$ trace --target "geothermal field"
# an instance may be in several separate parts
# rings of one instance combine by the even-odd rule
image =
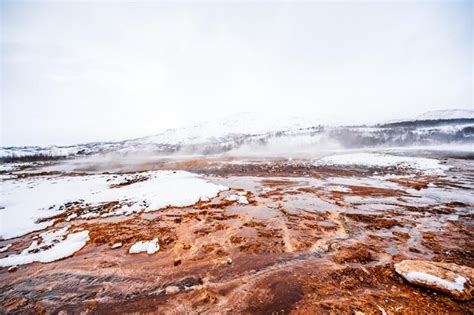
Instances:
[[[447,314],[474,315],[474,0],[367,1],[363,0],[246,1],[88,0],[0,0],[0,314],[80,315],[97,314],[231,315],[249,314],[356,315]]]
[[[469,314],[473,309],[474,252],[473,217],[474,160],[437,151],[412,150],[344,151],[311,158],[219,156],[156,157],[128,164],[126,158],[101,162],[100,158],[77,158],[60,161],[27,161],[3,163],[1,172],[2,186],[0,246],[0,308],[2,313],[111,313],[148,312],[170,314],[208,313],[311,314],[329,313],[360,314],[444,313]]]

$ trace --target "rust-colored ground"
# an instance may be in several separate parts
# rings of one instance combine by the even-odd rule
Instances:
[[[232,188],[209,201],[201,201],[192,207],[163,209],[158,211],[97,219],[64,221],[71,213],[83,211],[77,206],[56,217],[57,223],[52,229],[66,225],[89,230],[90,240],[84,248],[69,258],[47,264],[36,263],[20,266],[14,273],[0,267],[0,313],[78,313],[90,311],[96,313],[139,313],[146,312],[168,314],[208,313],[281,314],[433,314],[471,314],[474,309],[474,301],[460,302],[438,293],[409,284],[394,272],[393,264],[405,259],[422,259],[455,263],[474,267],[473,205],[455,198],[474,185],[471,169],[456,169],[445,177],[433,176],[404,177],[379,180],[379,186],[368,180],[375,174],[383,175],[385,170],[318,168],[303,162],[284,162],[236,164],[231,160],[207,161],[164,162],[159,167],[191,170],[202,174],[212,181]],[[129,247],[139,240],[150,240],[157,237],[161,248],[156,254],[128,254]],[[11,249],[0,254],[0,258],[27,248],[36,232],[14,240]],[[250,203],[244,204],[226,199],[229,195],[243,193]],[[426,201],[440,190],[452,195],[439,194],[437,202]],[[144,178],[137,175],[121,185],[129,185]],[[106,204],[97,213],[107,213],[114,204]],[[336,178],[350,179],[348,184],[336,184]],[[110,245],[121,242],[121,248],[112,249]],[[20,176],[28,176],[25,170]]]

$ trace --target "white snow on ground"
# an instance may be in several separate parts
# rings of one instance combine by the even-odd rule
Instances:
[[[466,280],[464,277],[460,276],[457,277],[454,282],[444,279],[438,277],[433,275],[421,272],[411,272],[403,276],[409,281],[422,281],[426,283],[430,283],[439,285],[444,287],[449,290],[463,291]]]
[[[78,217],[79,216],[75,213],[73,213],[69,215],[66,219],[66,221],[69,221],[73,219]]]
[[[156,238],[150,241],[141,241],[134,244],[129,250],[129,254],[134,254],[143,252],[147,252],[147,254],[153,254],[158,251],[160,247],[158,243],[158,238]]]
[[[229,201],[237,201],[237,203],[242,204],[249,204],[249,202],[245,195],[246,194],[244,191],[243,193],[235,194],[231,195],[226,198],[225,199]]]
[[[396,147],[384,148],[383,150],[388,153],[393,152],[409,152],[416,151],[437,152],[441,151],[452,152],[459,152],[457,153],[465,152],[474,152],[474,145],[471,143],[460,143],[462,144],[456,143],[451,143],[449,144],[423,145],[417,145],[405,147]],[[381,151],[377,147],[374,151],[376,150]]]
[[[392,167],[419,170],[427,173],[440,174],[445,170],[449,169],[449,166],[441,164],[439,160],[426,158],[413,157],[399,156],[376,153],[354,153],[350,154],[346,154],[327,156],[320,159],[315,162],[315,165],[319,166],[326,165],[351,166],[352,165],[370,167]]]
[[[29,165],[26,163],[2,163],[4,164],[0,164],[0,172],[10,172],[19,170],[23,165]]]
[[[116,243],[112,244],[111,248],[114,249],[116,249],[122,247],[123,244],[120,242],[118,243]]]
[[[332,186],[328,187],[328,190],[336,192],[349,192],[352,190],[349,188],[344,186],[338,185],[334,186]]]
[[[241,204],[249,204],[248,199],[247,200],[246,196],[239,196],[237,202]]]
[[[147,180],[111,189],[112,184],[122,183],[126,175],[97,175],[66,177],[52,176],[44,176],[2,181],[0,208],[5,207],[0,212],[0,237],[6,239],[23,235],[33,231],[41,230],[53,224],[52,220],[39,223],[38,219],[50,217],[59,214],[66,210],[62,207],[65,203],[83,200],[82,204],[99,205],[106,202],[119,201],[120,205],[114,214],[127,214],[141,210],[150,211],[161,209],[170,206],[182,207],[192,205],[202,199],[215,197],[218,193],[228,188],[208,182],[197,175],[183,171],[155,171],[140,174],[147,176]],[[94,217],[94,213],[84,215]],[[71,215],[69,219],[75,217]]]
[[[37,262],[47,263],[71,256],[85,245],[89,239],[89,231],[82,231],[75,233],[68,234],[66,238],[62,240],[68,229],[67,227],[57,231],[44,233],[40,235],[42,239],[41,243],[35,240],[29,247],[17,255],[13,255],[0,259],[0,267],[5,267],[10,266],[27,264]]]
[[[13,244],[7,244],[7,245],[0,248],[0,252],[4,252],[8,250],[12,245]]]

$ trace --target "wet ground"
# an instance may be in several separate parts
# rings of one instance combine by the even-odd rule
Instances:
[[[144,312],[185,314],[192,313],[322,314],[329,313],[356,314],[360,312],[368,314],[442,313],[471,314],[474,309],[474,301],[460,302],[438,293],[409,284],[394,272],[393,264],[405,259],[419,259],[454,263],[474,267],[474,160],[447,159],[446,163],[453,167],[440,176],[407,169],[350,167],[318,167],[305,160],[287,160],[255,161],[232,159],[195,159],[183,161],[165,161],[140,166],[140,170],[151,169],[182,169],[201,174],[211,182],[231,187],[213,199],[183,208],[168,208],[152,212],[102,218],[66,220],[74,209],[58,216],[52,230],[67,225],[88,230],[91,238],[86,246],[69,258],[46,264],[36,263],[20,266],[13,272],[0,267],[0,308],[2,313],[56,313],[62,311],[73,313],[88,311],[102,313]],[[0,247],[12,243],[11,247],[0,254],[1,258],[25,249],[39,231],[15,239],[0,241]],[[157,238],[161,247],[156,254],[129,254],[128,249],[137,241]],[[25,168],[14,176],[47,176],[51,173]],[[58,173],[62,176],[88,176],[82,171]],[[93,211],[102,212],[113,206],[109,204]],[[112,244],[123,243],[122,247],[113,249]]]

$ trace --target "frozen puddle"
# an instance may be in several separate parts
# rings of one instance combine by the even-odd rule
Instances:
[[[75,210],[68,216],[69,221],[75,217],[84,218],[124,214],[129,214],[140,211],[152,211],[172,206],[183,207],[192,205],[199,201],[215,197],[218,193],[228,188],[208,182],[197,175],[183,171],[151,171],[153,172],[140,173],[140,177],[128,175],[51,176],[32,177],[23,179],[7,180],[2,182],[1,202],[0,206],[4,208],[0,212],[0,237],[6,239],[20,236],[35,231],[43,229],[53,224],[54,220],[43,220],[71,209]],[[116,202],[105,213],[101,213],[103,205]]]
[[[56,231],[47,232],[40,234],[41,242],[34,240],[30,246],[17,255],[13,255],[0,259],[0,267],[5,267],[9,266],[22,265],[37,262],[47,263],[62,259],[70,256],[84,247],[89,239],[89,231],[83,231],[67,234],[68,227],[66,227]]]

